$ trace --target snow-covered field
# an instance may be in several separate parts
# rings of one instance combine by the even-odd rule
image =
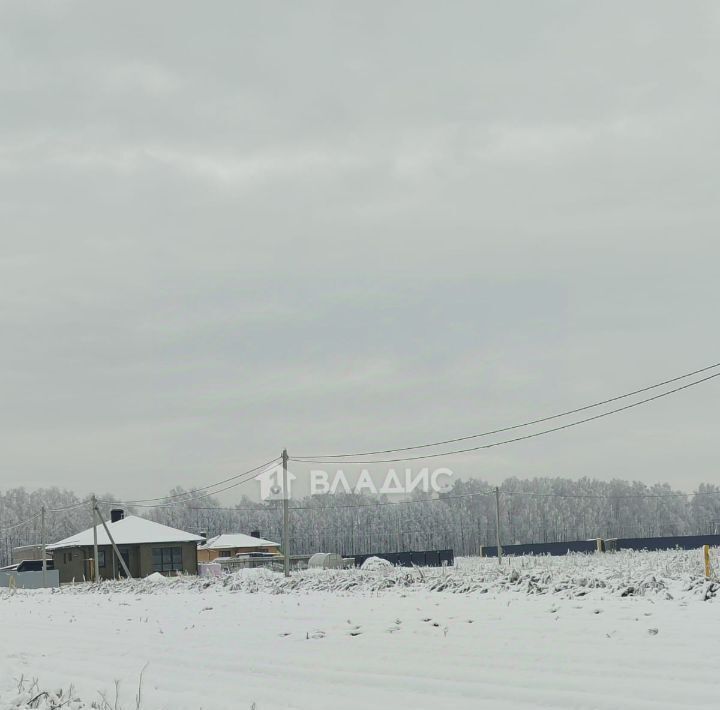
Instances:
[[[67,690],[86,704],[68,703],[62,707],[104,707],[117,708],[136,708],[139,687],[142,709],[287,708],[605,708],[716,708],[720,703],[720,607],[715,599],[716,584],[704,582],[699,551],[513,559],[498,568],[497,561],[466,559],[450,569],[311,571],[295,574],[290,580],[262,570],[248,570],[219,581],[191,578],[64,587],[59,591],[5,591],[0,597],[0,708],[21,706],[42,691],[66,690],[61,700],[42,695],[32,706],[56,707],[68,699]]]

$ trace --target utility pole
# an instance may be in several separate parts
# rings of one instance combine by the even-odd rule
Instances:
[[[502,562],[502,548],[500,538],[500,496],[499,487],[495,486],[496,510],[496,537],[497,551],[498,563],[501,564]]]
[[[99,556],[97,538],[97,527],[96,512],[97,504],[96,497],[94,494],[91,499],[92,507],[93,535],[93,553],[94,581],[99,583]]]
[[[290,577],[290,542],[289,519],[289,498],[288,475],[287,467],[288,463],[288,454],[285,448],[282,453],[283,481],[283,543],[284,573],[285,577]]]
[[[114,552],[122,567],[127,579],[131,579],[132,576],[111,534],[97,507],[95,507],[95,511],[111,543]]]
[[[46,509],[44,505],[41,508],[41,544],[42,566],[42,574],[43,588],[47,588],[47,579],[46,548],[45,521]]]

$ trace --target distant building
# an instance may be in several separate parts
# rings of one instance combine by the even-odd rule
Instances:
[[[198,546],[197,551],[198,561],[203,563],[212,561],[220,557],[234,557],[239,554],[246,554],[252,552],[265,552],[275,554],[280,554],[279,543],[266,540],[256,536],[239,533],[223,534],[209,539],[204,543]]]
[[[133,577],[144,577],[155,572],[167,575],[179,573],[197,574],[197,543],[203,541],[200,536],[170,527],[136,516],[122,517],[122,511],[113,511],[113,521],[106,523],[118,549]],[[53,552],[54,567],[60,572],[60,583],[93,579],[94,552],[93,547],[93,527],[48,546],[47,550]],[[111,579],[124,576],[122,566],[117,559],[103,526],[99,523],[97,530],[100,578]]]
[[[12,553],[12,560],[13,564],[19,563],[25,560],[42,560],[42,545],[36,544],[32,545],[26,545],[13,548]]]

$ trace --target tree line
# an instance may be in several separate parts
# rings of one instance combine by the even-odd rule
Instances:
[[[638,481],[548,478],[508,478],[500,486],[500,530],[502,544],[564,541],[595,538],[636,537],[720,533],[720,488],[713,484],[701,484],[690,496],[665,484],[648,485]],[[477,555],[481,546],[496,544],[496,515],[494,487],[484,480],[456,480],[447,492],[432,495],[417,491],[402,504],[386,496],[348,493],[308,496],[291,502],[291,541],[294,554],[309,554],[319,551],[353,554],[451,548],[458,555]],[[154,508],[125,507],[126,514],[133,514],[191,532],[212,535],[234,532],[258,532],[262,537],[278,542],[282,540],[282,502],[255,502],[246,497],[231,507],[212,496],[199,499],[196,492],[176,487]],[[10,563],[13,547],[41,543],[41,521],[39,517],[19,527],[11,527],[37,514],[43,504],[49,509],[69,508],[84,501],[74,492],[57,488],[40,489],[30,492],[21,487],[0,492],[0,566]],[[91,526],[90,504],[46,514],[46,542],[57,541]],[[105,517],[118,499],[111,494],[98,495]]]

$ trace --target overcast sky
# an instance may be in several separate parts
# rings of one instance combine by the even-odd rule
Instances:
[[[718,317],[720,101],[720,9],[715,2],[302,2],[233,2],[0,2],[0,487],[54,485],[142,498],[162,494],[174,485],[205,485],[278,455],[384,448],[473,433],[572,408],[720,361]],[[656,403],[540,439],[441,461],[460,475],[498,481],[507,476],[623,477],[690,489],[701,481],[718,481],[718,379]]]

